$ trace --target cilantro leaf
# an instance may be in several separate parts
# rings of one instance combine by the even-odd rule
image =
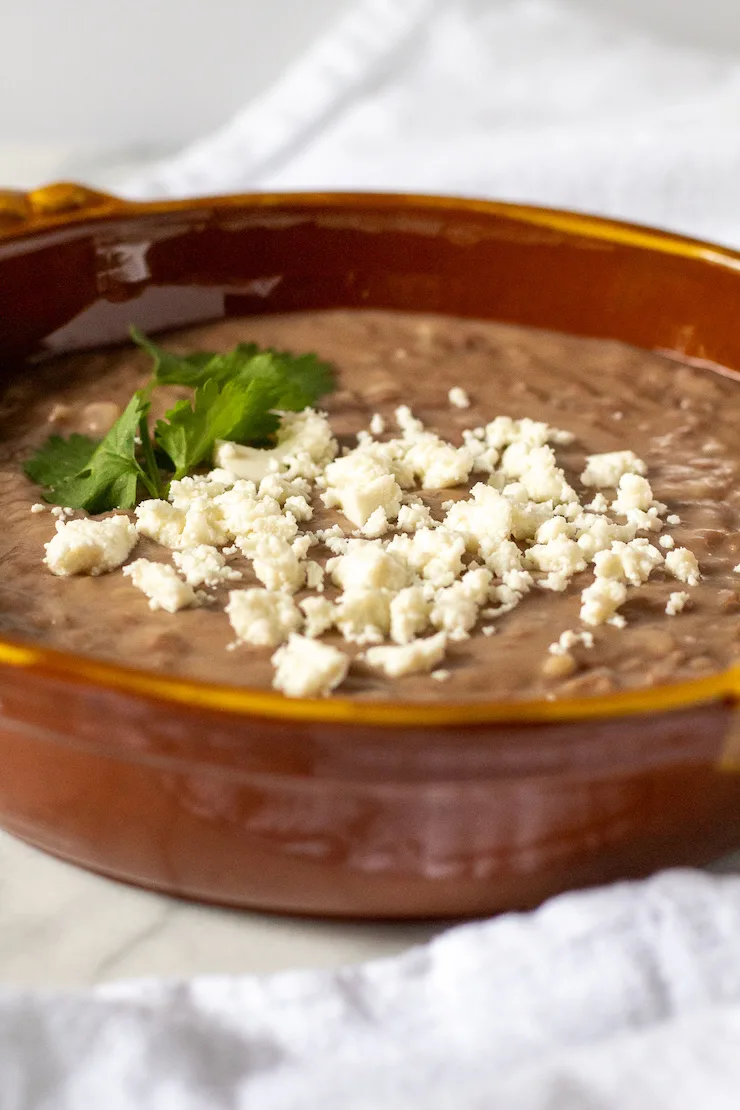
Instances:
[[[237,380],[228,382],[221,388],[215,380],[210,379],[196,389],[193,402],[181,399],[165,415],[165,419],[157,422],[155,430],[155,442],[172,460],[176,480],[188,474],[211,455],[217,440],[230,440],[238,442],[259,442],[270,438],[278,429],[280,422],[279,417],[271,411],[273,394],[268,384],[259,380],[243,383]]]
[[[254,343],[239,344],[233,350],[223,354],[200,352],[189,355],[175,355],[158,346],[133,327],[130,331],[135,342],[150,354],[154,362],[154,376],[157,384],[174,384],[196,388],[210,380],[222,385],[237,380],[245,383],[258,378],[270,383],[273,393],[272,407],[290,411],[299,411],[316,403],[321,396],[335,388],[335,374],[331,365],[318,359],[315,354],[294,355],[269,349],[261,349]]]
[[[256,353],[238,372],[237,381],[261,380],[271,388],[273,395],[273,408],[287,411],[300,411],[315,404],[320,397],[329,392],[335,387],[334,371],[330,364],[320,361],[314,353],[296,356],[271,350]]]
[[[220,384],[224,384],[241,376],[254,358],[263,353],[257,345],[252,343],[239,344],[231,351],[224,353],[211,353],[206,356],[207,360],[201,367],[197,381],[193,381],[194,371],[189,373],[187,369],[182,373],[178,384],[202,384],[207,380],[214,380]],[[187,376],[192,379],[188,382],[182,380]]]
[[[52,435],[24,465],[25,474],[35,482],[50,491],[68,479],[75,477],[88,463],[97,446],[97,442],[86,436],[74,433],[66,440],[58,435]]]
[[[153,497],[159,496],[158,489],[136,460],[136,438],[140,423],[146,417],[150,404],[145,391],[138,391],[106,437],[96,445],[88,440],[86,445],[94,447],[86,461],[73,471],[73,451],[78,453],[77,462],[82,460],[82,445],[78,442],[87,438],[71,436],[67,444],[75,441],[73,448],[64,453],[57,442],[48,450],[44,447],[27,466],[25,471],[35,480],[40,480],[35,475],[43,475],[46,499],[58,504],[98,514],[114,508],[131,509],[136,504],[138,482],[142,482]],[[61,437],[52,437],[53,441],[58,441]],[[29,464],[33,473],[29,473]]]
[[[98,442],[75,433],[66,440],[54,435],[25,465],[26,475],[43,487],[45,500],[97,514],[114,508],[133,509],[142,486],[153,499],[166,496],[169,480],[185,477],[210,458],[217,440],[259,445],[271,441],[280,425],[280,410],[299,411],[314,404],[320,396],[334,388],[334,370],[312,354],[297,356],[243,343],[225,354],[202,352],[176,356],[153,343],[135,327],[131,328],[132,339],[153,358],[153,377],[147,386],[135,394],[107,436]],[[152,392],[159,385],[182,385],[194,389],[193,401],[179,400],[157,423],[152,437],[148,421]]]
[[[208,352],[197,352],[187,355],[173,354],[155,344],[132,324],[129,334],[135,343],[149,354],[154,363],[153,372],[154,382],[159,385],[176,384],[195,387],[203,378],[202,370],[214,356]]]

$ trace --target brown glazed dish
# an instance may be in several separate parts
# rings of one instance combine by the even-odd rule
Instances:
[[[736,716],[740,669],[666,687],[574,700],[454,705],[288,700],[277,694],[177,680],[5,639],[0,642],[0,821],[7,830],[53,853],[112,876],[184,896],[238,905],[312,914],[390,917],[464,915],[527,907],[562,889],[643,873],[664,865],[702,863],[740,844],[740,737]],[[150,331],[238,314],[355,306],[444,313],[537,326],[677,353],[686,359],[740,371],[740,254],[658,232],[567,213],[482,202],[387,195],[262,195],[163,203],[130,204],[74,185],[55,185],[30,194],[0,193],[0,364],[4,376],[33,373],[33,357],[120,340],[132,322]]]

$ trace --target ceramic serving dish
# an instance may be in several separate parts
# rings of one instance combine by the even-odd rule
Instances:
[[[0,824],[13,833],[69,860],[122,879],[193,898],[290,912],[381,917],[464,915],[528,906],[561,889],[709,859],[740,844],[740,733],[735,722],[740,670],[658,689],[567,701],[456,705],[360,704],[344,699],[290,701],[272,693],[186,682],[8,640],[0,640]],[[263,195],[135,205],[72,185],[56,185],[30,194],[0,193],[0,364],[3,376],[33,373],[31,357],[122,338],[132,321],[149,330],[232,314],[343,306],[369,306],[497,319],[629,342],[740,370],[740,254],[655,231],[562,212],[460,200],[384,195]]]

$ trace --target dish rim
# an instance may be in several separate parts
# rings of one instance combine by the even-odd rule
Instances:
[[[569,699],[534,699],[458,702],[410,703],[387,699],[378,703],[334,695],[326,699],[288,698],[278,692],[176,678],[0,636],[0,666],[35,672],[41,676],[183,706],[246,717],[398,728],[463,725],[553,723],[643,715],[686,708],[718,700],[737,700],[740,696],[740,662],[710,676],[648,688]],[[62,227],[119,218],[237,208],[301,207],[307,211],[360,205],[384,211],[408,207],[442,209],[454,206],[469,213],[491,215],[585,239],[673,255],[740,272],[740,252],[664,230],[567,210],[452,196],[397,193],[331,192],[250,193],[176,200],[130,201],[74,183],[60,182],[27,193],[0,189],[0,246]]]

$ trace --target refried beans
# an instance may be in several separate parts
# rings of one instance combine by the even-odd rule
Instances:
[[[584,696],[710,674],[726,667],[740,654],[740,533],[739,439],[740,381],[611,341],[583,339],[496,323],[380,311],[331,310],[228,320],[168,335],[164,343],[174,350],[226,350],[245,340],[296,352],[312,351],[337,366],[340,384],[324,405],[340,443],[350,445],[376,412],[394,429],[394,409],[403,403],[443,438],[459,444],[462,429],[485,424],[499,414],[539,420],[574,433],[574,443],[557,447],[558,462],[583,501],[592,496],[579,482],[587,454],[630,449],[645,461],[654,495],[681,519],[669,534],[698,557],[703,579],[690,589],[690,606],[674,617],[665,613],[670,594],[685,587],[661,571],[631,593],[621,611],[627,626],[594,628],[594,647],[574,646],[569,667],[554,665],[548,648],[564,631],[579,628],[580,593],[593,577],[591,569],[575,576],[564,593],[534,589],[484,637],[478,626],[468,639],[450,643],[442,666],[450,675],[441,683],[422,673],[391,679],[354,668],[339,692],[346,697],[415,701]],[[41,561],[56,522],[49,512],[31,513],[40,491],[23,473],[22,463],[52,432],[102,435],[110,418],[150,376],[149,359],[133,345],[61,358],[33,369],[5,389],[0,416],[0,489],[2,498],[0,634],[176,676],[241,686],[270,687],[272,649],[242,645],[227,651],[235,637],[223,610],[230,585],[215,587],[216,605],[171,613],[150,610],[146,597],[119,571],[99,576],[54,577]],[[169,551],[142,537],[131,557],[171,562]],[[348,522],[316,500],[311,529]],[[239,588],[258,585],[247,560],[239,555],[231,564],[245,574]],[[435,517],[452,492],[422,492]],[[361,649],[332,632],[321,638],[355,656]],[[452,406],[448,391],[460,387],[470,396],[469,409]],[[324,563],[330,553],[315,546],[310,557]]]

